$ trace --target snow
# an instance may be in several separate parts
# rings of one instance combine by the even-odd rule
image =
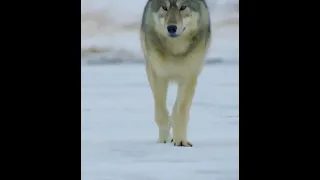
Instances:
[[[139,29],[141,17],[146,0],[81,0],[81,37],[82,61],[84,64],[91,60],[98,61],[102,58],[113,61],[115,59],[123,62],[136,61],[143,62],[143,55],[140,47],[139,36]],[[218,59],[222,59],[226,61],[238,62],[239,52],[238,54],[239,44],[239,25],[238,21],[239,15],[236,4],[237,4],[238,0],[207,0],[210,12],[212,24],[212,44],[205,60]],[[93,48],[96,53],[91,53]]]
[[[160,144],[156,143],[158,133],[156,124],[153,119],[153,101],[151,91],[148,85],[144,65],[81,66],[82,83],[81,87],[82,93],[81,121],[82,125],[81,169],[82,180],[239,180],[239,110],[238,105],[239,81],[238,77],[239,69],[238,65],[206,65],[200,77],[190,116],[189,129],[189,139],[195,146],[190,148],[180,147],[175,147],[171,144]],[[168,108],[171,112],[176,96],[176,86],[172,85],[169,89],[168,100]]]

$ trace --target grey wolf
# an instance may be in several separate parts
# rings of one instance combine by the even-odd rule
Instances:
[[[188,126],[190,109],[196,89],[198,77],[202,71],[204,62],[204,58],[209,47],[211,38],[210,22],[209,11],[205,0],[148,0],[144,8],[140,32],[140,39],[142,48],[146,62],[146,72],[153,96],[155,113],[155,121],[159,129],[158,143],[166,143],[170,141],[176,146],[193,147],[192,143],[187,138],[187,130]],[[169,116],[166,104],[167,90],[170,81],[178,85],[177,97],[171,117]],[[170,134],[171,126],[173,134],[172,139]]]

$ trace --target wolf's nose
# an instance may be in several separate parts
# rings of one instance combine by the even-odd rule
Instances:
[[[177,26],[173,25],[169,25],[167,28],[167,29],[170,34],[176,33],[177,29]]]

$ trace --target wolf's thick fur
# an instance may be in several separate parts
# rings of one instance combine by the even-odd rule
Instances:
[[[209,47],[211,36],[209,12],[205,0],[149,0],[144,9],[140,34],[141,45],[146,61],[146,70],[149,83],[153,93],[155,110],[155,120],[159,129],[159,135],[158,142],[165,143],[171,140],[176,146],[193,146],[187,139],[187,129],[189,118],[189,113],[197,84],[198,77],[202,70],[205,55]],[[173,110],[171,122],[166,105],[167,90],[170,80],[178,84],[178,89],[176,101]],[[168,33],[170,24],[176,26],[176,31]],[[170,134],[171,124],[173,129],[173,139],[170,138]]]

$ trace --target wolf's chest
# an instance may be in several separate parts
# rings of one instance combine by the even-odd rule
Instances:
[[[190,49],[189,49],[192,43],[191,41],[183,39],[172,39],[165,41],[162,46],[162,50],[164,54],[164,56],[168,56],[169,59],[170,57],[169,58],[170,55],[177,56],[187,54]]]
[[[199,72],[202,68],[202,64],[203,64],[201,59],[191,59],[191,57],[184,57],[184,59],[177,58],[173,57],[167,57],[165,58],[156,60],[151,62],[152,63],[152,67],[158,76],[164,77],[169,79],[176,80],[185,78],[199,73]]]

